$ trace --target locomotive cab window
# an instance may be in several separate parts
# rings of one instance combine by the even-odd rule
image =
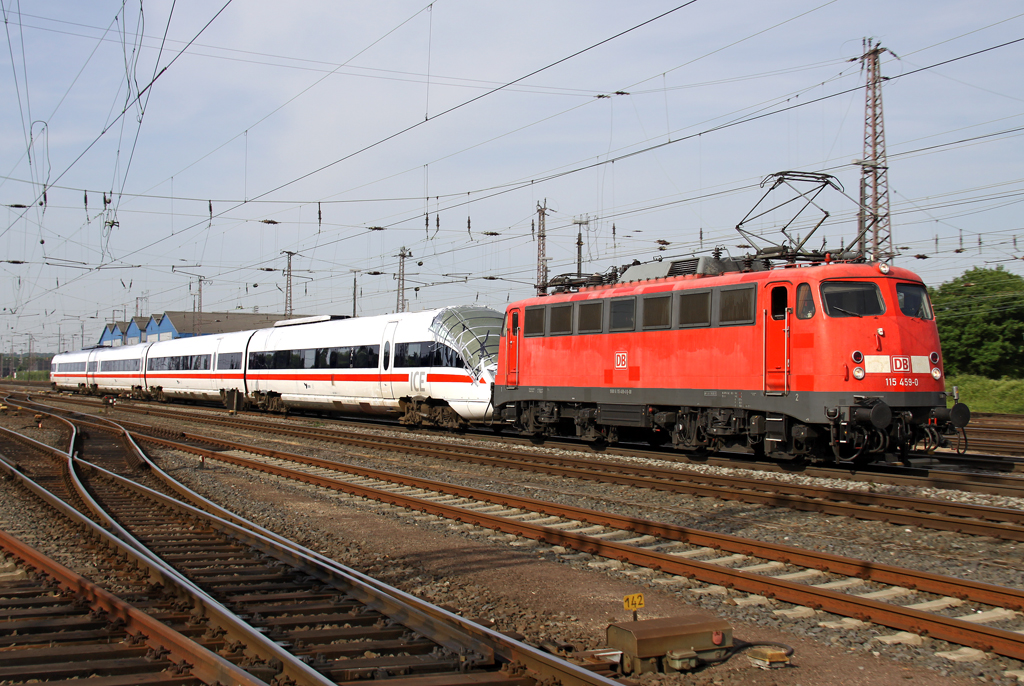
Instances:
[[[671,321],[671,294],[647,297],[643,301],[643,329],[652,329],[669,328]]]
[[[701,292],[688,292],[682,293],[678,296],[679,326],[684,327],[702,327],[709,326],[711,321],[711,290]]]
[[[786,316],[786,310],[788,306],[788,290],[786,286],[774,286],[771,291],[771,315],[774,320],[783,320]]]
[[[578,314],[577,331],[580,333],[590,333],[601,332],[603,327],[603,301],[597,300],[598,301],[582,302],[578,303]]]
[[[720,292],[719,303],[719,325],[731,325],[750,324],[754,323],[756,299],[754,287],[741,287],[743,288],[724,289]]]
[[[806,283],[802,283],[797,287],[796,307],[796,311],[798,319],[809,319],[813,317],[816,311],[810,286]]]
[[[524,328],[524,336],[540,336],[544,334],[544,319],[545,309],[543,306],[526,308]]]
[[[572,333],[572,303],[567,304],[551,306],[549,313],[549,326],[548,331],[549,335],[560,335]]]
[[[828,316],[837,318],[848,317],[859,317],[880,315],[885,312],[885,305],[878,285],[873,282],[852,282],[832,281],[822,283],[820,288],[823,308]]]
[[[896,283],[896,289],[898,301],[901,312],[905,315],[931,321],[933,316],[926,288],[918,284]]]
[[[635,312],[636,300],[632,297],[611,300],[610,305],[610,325],[609,330],[614,332],[619,331],[631,331],[635,330]]]

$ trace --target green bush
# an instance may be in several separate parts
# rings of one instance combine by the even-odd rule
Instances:
[[[1024,380],[1006,377],[997,380],[979,376],[966,374],[946,377],[947,402],[950,407],[953,402],[953,385],[959,388],[960,400],[974,412],[1024,414]]]

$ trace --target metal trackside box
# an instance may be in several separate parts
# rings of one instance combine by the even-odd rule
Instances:
[[[691,613],[683,615],[656,619],[625,622],[609,625],[607,629],[607,646],[623,652],[622,667],[625,674],[641,674],[651,672],[678,672],[695,668],[702,662],[719,659],[725,656],[732,646],[732,628],[727,622],[712,615],[701,613]]]

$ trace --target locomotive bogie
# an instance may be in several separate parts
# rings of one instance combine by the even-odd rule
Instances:
[[[873,265],[833,263],[765,270],[670,276],[588,287],[511,304],[507,307],[494,394],[498,416],[530,434],[569,435],[596,441],[624,440],[628,436],[696,452],[732,448],[784,458],[859,460],[865,456],[904,455],[915,446],[933,449],[969,420],[969,411],[962,404],[947,410],[938,335],[926,290],[916,275],[906,270]]]

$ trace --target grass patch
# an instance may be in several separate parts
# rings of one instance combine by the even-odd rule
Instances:
[[[972,375],[959,375],[946,378],[946,389],[948,396],[947,402],[951,407],[953,400],[953,386],[958,386],[961,402],[966,403],[972,412],[1004,413],[1009,414],[1024,414],[1024,380],[1007,378],[995,379]]]

